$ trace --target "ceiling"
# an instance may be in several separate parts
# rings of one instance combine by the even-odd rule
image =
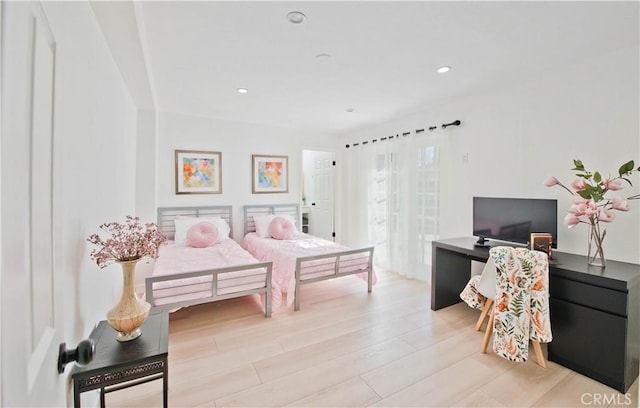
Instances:
[[[164,111],[327,133],[343,133],[384,122],[469,93],[515,82],[623,48],[639,45],[639,2],[578,1],[562,2],[406,1],[229,2],[144,1],[140,2],[95,2],[92,6],[114,56],[138,105]],[[285,16],[292,11],[299,11],[307,15],[303,24],[292,24]],[[444,65],[452,66],[450,73],[438,74],[435,69]],[[249,93],[239,94],[236,88],[247,88]],[[320,53],[331,57],[318,58]]]

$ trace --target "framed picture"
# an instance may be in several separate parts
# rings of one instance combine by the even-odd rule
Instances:
[[[252,193],[256,194],[263,193],[288,193],[288,156],[278,156],[258,155],[254,154],[252,157]]]
[[[221,157],[221,152],[199,151],[193,151],[175,150],[176,180],[176,194],[222,194]]]

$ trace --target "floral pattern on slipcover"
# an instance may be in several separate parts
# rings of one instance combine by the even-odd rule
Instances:
[[[460,294],[460,298],[472,308],[481,309],[483,308],[486,301],[486,297],[480,293],[479,293],[477,289],[480,278],[481,275],[473,275],[463,290]]]
[[[490,253],[497,268],[495,306],[493,311],[494,315],[494,328],[493,349],[495,353],[509,360],[519,362],[527,360],[528,356],[529,340],[534,340],[545,344],[552,340],[551,328],[549,315],[548,262],[547,254],[539,251],[534,251],[524,248],[514,248],[501,246],[491,248]]]

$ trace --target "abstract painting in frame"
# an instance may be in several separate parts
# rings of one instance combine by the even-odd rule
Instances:
[[[222,169],[220,152],[204,151],[195,151],[175,150],[176,180],[176,194],[222,194],[222,178],[221,173]]]
[[[254,154],[252,157],[252,193],[256,194],[263,193],[288,193],[288,156],[260,155]]]

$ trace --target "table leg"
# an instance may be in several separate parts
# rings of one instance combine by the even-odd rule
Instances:
[[[81,405],[79,388],[78,384],[74,381],[74,408],[80,408]]]
[[[470,278],[471,264],[470,258],[461,255],[441,248],[436,247],[433,252],[432,267],[431,296],[431,310],[437,310],[461,302],[459,295],[462,290]]]
[[[100,388],[100,406],[101,408],[105,408],[105,392],[104,388]]]
[[[163,406],[164,408],[168,408],[168,361],[165,360],[164,364],[163,381]]]

